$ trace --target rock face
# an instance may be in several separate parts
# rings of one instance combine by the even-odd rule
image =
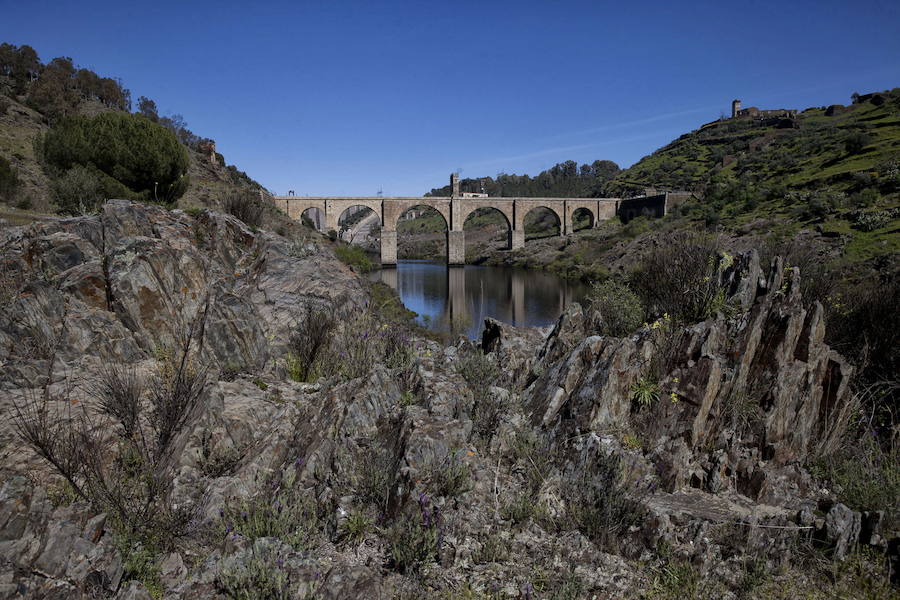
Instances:
[[[739,585],[742,565],[751,556],[772,569],[788,561],[798,535],[806,535],[844,557],[857,542],[883,549],[897,546],[880,513],[857,513],[840,504],[824,505],[800,464],[810,453],[833,447],[846,416],[850,367],[823,343],[822,307],[805,311],[799,299],[799,273],[776,266],[764,281],[755,254],[738,256],[724,278],[732,310],[683,329],[662,321],[623,339],[593,336],[592,316],[572,304],[550,333],[488,321],[482,348],[466,340],[448,348],[412,334],[408,361],[377,360],[361,377],[330,376],[302,384],[285,377],[285,341],[307,305],[328,303],[342,314],[363,312],[365,288],[315,237],[293,242],[271,233],[253,231],[234,218],[206,210],[197,216],[113,200],[95,217],[68,219],[4,230],[0,257],[25,274],[22,286],[0,313],[0,408],[9,414],[28,396],[44,392],[55,405],[77,400],[90,407],[89,387],[102,363],[119,362],[147,369],[180,339],[196,314],[206,314],[201,357],[214,375],[174,441],[165,472],[171,506],[194,508],[187,533],[140,564],[102,507],[46,496],[47,467],[21,447],[9,422],[0,427],[6,481],[0,492],[0,598],[164,598],[293,597],[330,598],[446,598],[451,592],[496,598],[580,597],[644,597],[656,579],[644,564],[660,564],[655,549],[662,546],[714,578]],[[367,347],[368,330],[341,339],[347,353]],[[641,384],[650,392],[644,404],[633,399]]]
[[[94,515],[88,503],[76,503],[66,507],[54,508],[43,489],[33,487],[24,477],[14,477],[6,482],[0,490],[0,558],[4,574],[23,574],[0,583],[0,598],[26,597],[71,598],[86,594],[108,594],[117,590],[123,574],[122,560],[105,525],[106,515]]]
[[[207,312],[204,352],[221,365],[258,367],[270,360],[271,343],[283,342],[286,326],[296,319],[309,299],[344,299],[361,305],[363,298],[359,284],[339,261],[319,251],[315,240],[299,246],[270,233],[255,233],[234,217],[206,211],[194,219],[183,212],[113,200],[104,206],[99,217],[64,219],[8,230],[1,249],[6,260],[15,260],[32,281],[0,321],[0,360],[4,368],[0,378],[8,382],[38,384],[41,367],[33,364],[54,352],[60,363],[71,367],[87,358],[131,362],[177,343],[190,321],[200,312]]]
[[[738,257],[732,270],[725,275],[735,316],[726,316],[722,312],[702,323],[680,329],[664,319],[626,339],[589,336],[584,316],[577,308],[570,308],[550,335],[541,353],[551,359],[561,357],[524,392],[535,424],[565,433],[634,430],[651,443],[657,455],[656,467],[665,472],[663,487],[672,492],[689,485],[717,493],[726,486],[761,501],[776,500],[772,470],[804,460],[810,453],[833,450],[849,415],[849,382],[853,369],[824,343],[823,308],[817,303],[811,311],[804,310],[800,297],[800,274],[796,268],[785,272],[780,263],[774,266],[771,280],[761,281],[756,253]],[[637,406],[634,390],[643,383],[652,386],[654,398],[646,407]],[[559,352],[578,339],[582,340],[568,354]],[[766,461],[766,471],[756,468],[760,461]]]

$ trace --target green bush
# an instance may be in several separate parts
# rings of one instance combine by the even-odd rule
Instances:
[[[418,510],[410,508],[402,513],[391,526],[383,532],[390,550],[391,566],[400,573],[409,573],[418,571],[424,563],[438,559],[442,533],[442,518],[438,507],[430,507],[430,501],[424,494],[420,494],[418,501]]]
[[[258,228],[262,223],[264,208],[258,196],[255,192],[244,190],[233,191],[226,194],[221,201],[223,209],[225,212],[234,216],[252,228]]]
[[[63,119],[47,133],[41,145],[44,160],[51,166],[64,172],[76,166],[91,167],[111,178],[148,201],[172,203],[184,194],[188,186],[187,172],[189,164],[188,153],[172,133],[164,127],[144,117],[127,113],[110,112],[91,117],[71,117]]]
[[[136,194],[114,179],[92,168],[77,165],[65,171],[62,175],[51,180],[51,187],[55,203],[63,214],[78,215],[95,214],[106,199],[114,198],[127,199],[139,199]]]
[[[865,147],[871,143],[871,138],[865,132],[855,132],[848,134],[844,141],[844,146],[847,152],[851,154],[855,154],[861,152]]]
[[[286,360],[286,370],[290,379],[300,382],[306,382],[315,381],[321,374],[325,366],[332,338],[338,324],[332,311],[326,308],[307,305],[302,316],[294,326],[289,338]]]
[[[235,561],[231,564],[224,566],[215,576],[216,587],[232,600],[289,600],[296,597],[292,592],[289,574],[282,566],[285,558],[278,551],[260,544],[252,547],[242,562]]]
[[[883,448],[871,432],[865,432],[862,437],[834,455],[821,458],[811,466],[811,473],[819,479],[825,481],[841,501],[855,510],[867,511],[880,510],[885,511],[889,520],[895,525],[900,524],[900,449],[895,446]]]
[[[606,336],[622,337],[633,332],[642,325],[644,314],[644,309],[639,298],[628,285],[615,280],[610,279],[593,286],[586,300],[591,308],[599,312],[600,321],[594,324],[598,334]]]
[[[358,246],[346,245],[340,245],[335,248],[335,256],[344,263],[349,265],[361,273],[366,273],[373,270],[374,266],[368,255],[363,249]]]
[[[454,498],[468,490],[470,485],[471,469],[461,458],[459,452],[449,452],[443,456],[430,456],[423,465],[422,474],[427,483],[428,488],[434,495],[449,498]]]
[[[218,526],[219,534],[223,539],[227,536],[239,536],[251,541],[266,537],[275,537],[301,551],[310,550],[318,546],[321,540],[324,524],[320,518],[316,499],[302,490],[297,482],[296,472],[291,472],[283,480],[273,479],[258,496],[248,500],[230,500],[221,511]]]

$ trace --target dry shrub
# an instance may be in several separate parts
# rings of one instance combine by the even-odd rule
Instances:
[[[338,323],[333,311],[323,307],[319,307],[309,304],[305,309],[300,319],[296,322],[288,342],[288,351],[286,361],[288,374],[291,379],[301,382],[313,381],[317,378],[324,367],[323,360],[328,351]]]
[[[257,194],[253,192],[243,191],[231,191],[224,196],[221,203],[224,211],[241,220],[247,225],[251,227],[259,227],[262,223],[264,208]]]
[[[71,396],[71,388],[60,398],[51,397],[48,384],[38,393],[15,405],[13,419],[19,438],[65,478],[79,496],[92,502],[97,509],[108,513],[115,529],[127,539],[146,548],[165,549],[177,538],[186,534],[196,507],[188,506],[176,507],[169,502],[172,478],[168,471],[174,439],[183,429],[206,385],[206,370],[194,365],[195,346],[199,346],[206,311],[203,307],[192,321],[174,360],[164,360],[153,377],[150,390],[131,368],[121,365],[109,365],[102,370],[90,391],[97,401],[98,411],[92,411]],[[146,397],[150,410],[145,413],[141,403]],[[55,354],[50,360],[49,373],[55,360]]]
[[[719,250],[720,246],[718,238],[704,233],[687,231],[674,233],[661,244],[647,251],[643,256],[639,267],[631,275],[631,286],[643,302],[650,318],[669,314],[675,321],[691,323],[704,320],[724,306],[725,291],[720,282],[720,268],[725,266]]]

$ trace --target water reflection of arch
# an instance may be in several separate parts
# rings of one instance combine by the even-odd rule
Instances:
[[[469,223],[471,218],[490,213],[495,213],[502,216],[507,228],[506,236],[508,249],[512,247],[512,239],[513,223],[509,215],[503,210],[495,206],[476,206],[461,214],[461,229],[465,230],[466,223]]]

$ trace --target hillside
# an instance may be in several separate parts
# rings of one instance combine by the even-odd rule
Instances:
[[[76,67],[70,58],[60,57],[43,65],[30,47],[0,44],[0,217],[12,224],[20,224],[60,213],[59,181],[64,173],[47,165],[40,152],[40,141],[66,118],[89,117],[112,113],[128,114],[132,107],[130,91],[124,88],[121,81],[101,77],[89,70]],[[215,151],[215,142],[192,133],[180,115],[160,116],[152,100],[141,96],[136,104],[136,113],[169,130],[177,139],[187,156],[186,176],[189,182],[183,194],[169,205],[184,208],[222,207],[229,197],[256,198],[264,188],[234,165],[227,165],[224,155]],[[262,220],[285,231],[295,228],[296,224],[276,211],[263,208]]]
[[[896,168],[900,147],[900,88],[888,91],[853,96],[853,104],[807,108],[792,118],[751,119],[747,118],[725,119],[712,122],[682,136],[617,174],[605,191],[613,195],[626,196],[643,186],[703,192],[714,178],[737,178],[746,184],[766,187],[775,193],[781,189],[819,189],[825,187],[851,192],[883,180],[892,163]]]

